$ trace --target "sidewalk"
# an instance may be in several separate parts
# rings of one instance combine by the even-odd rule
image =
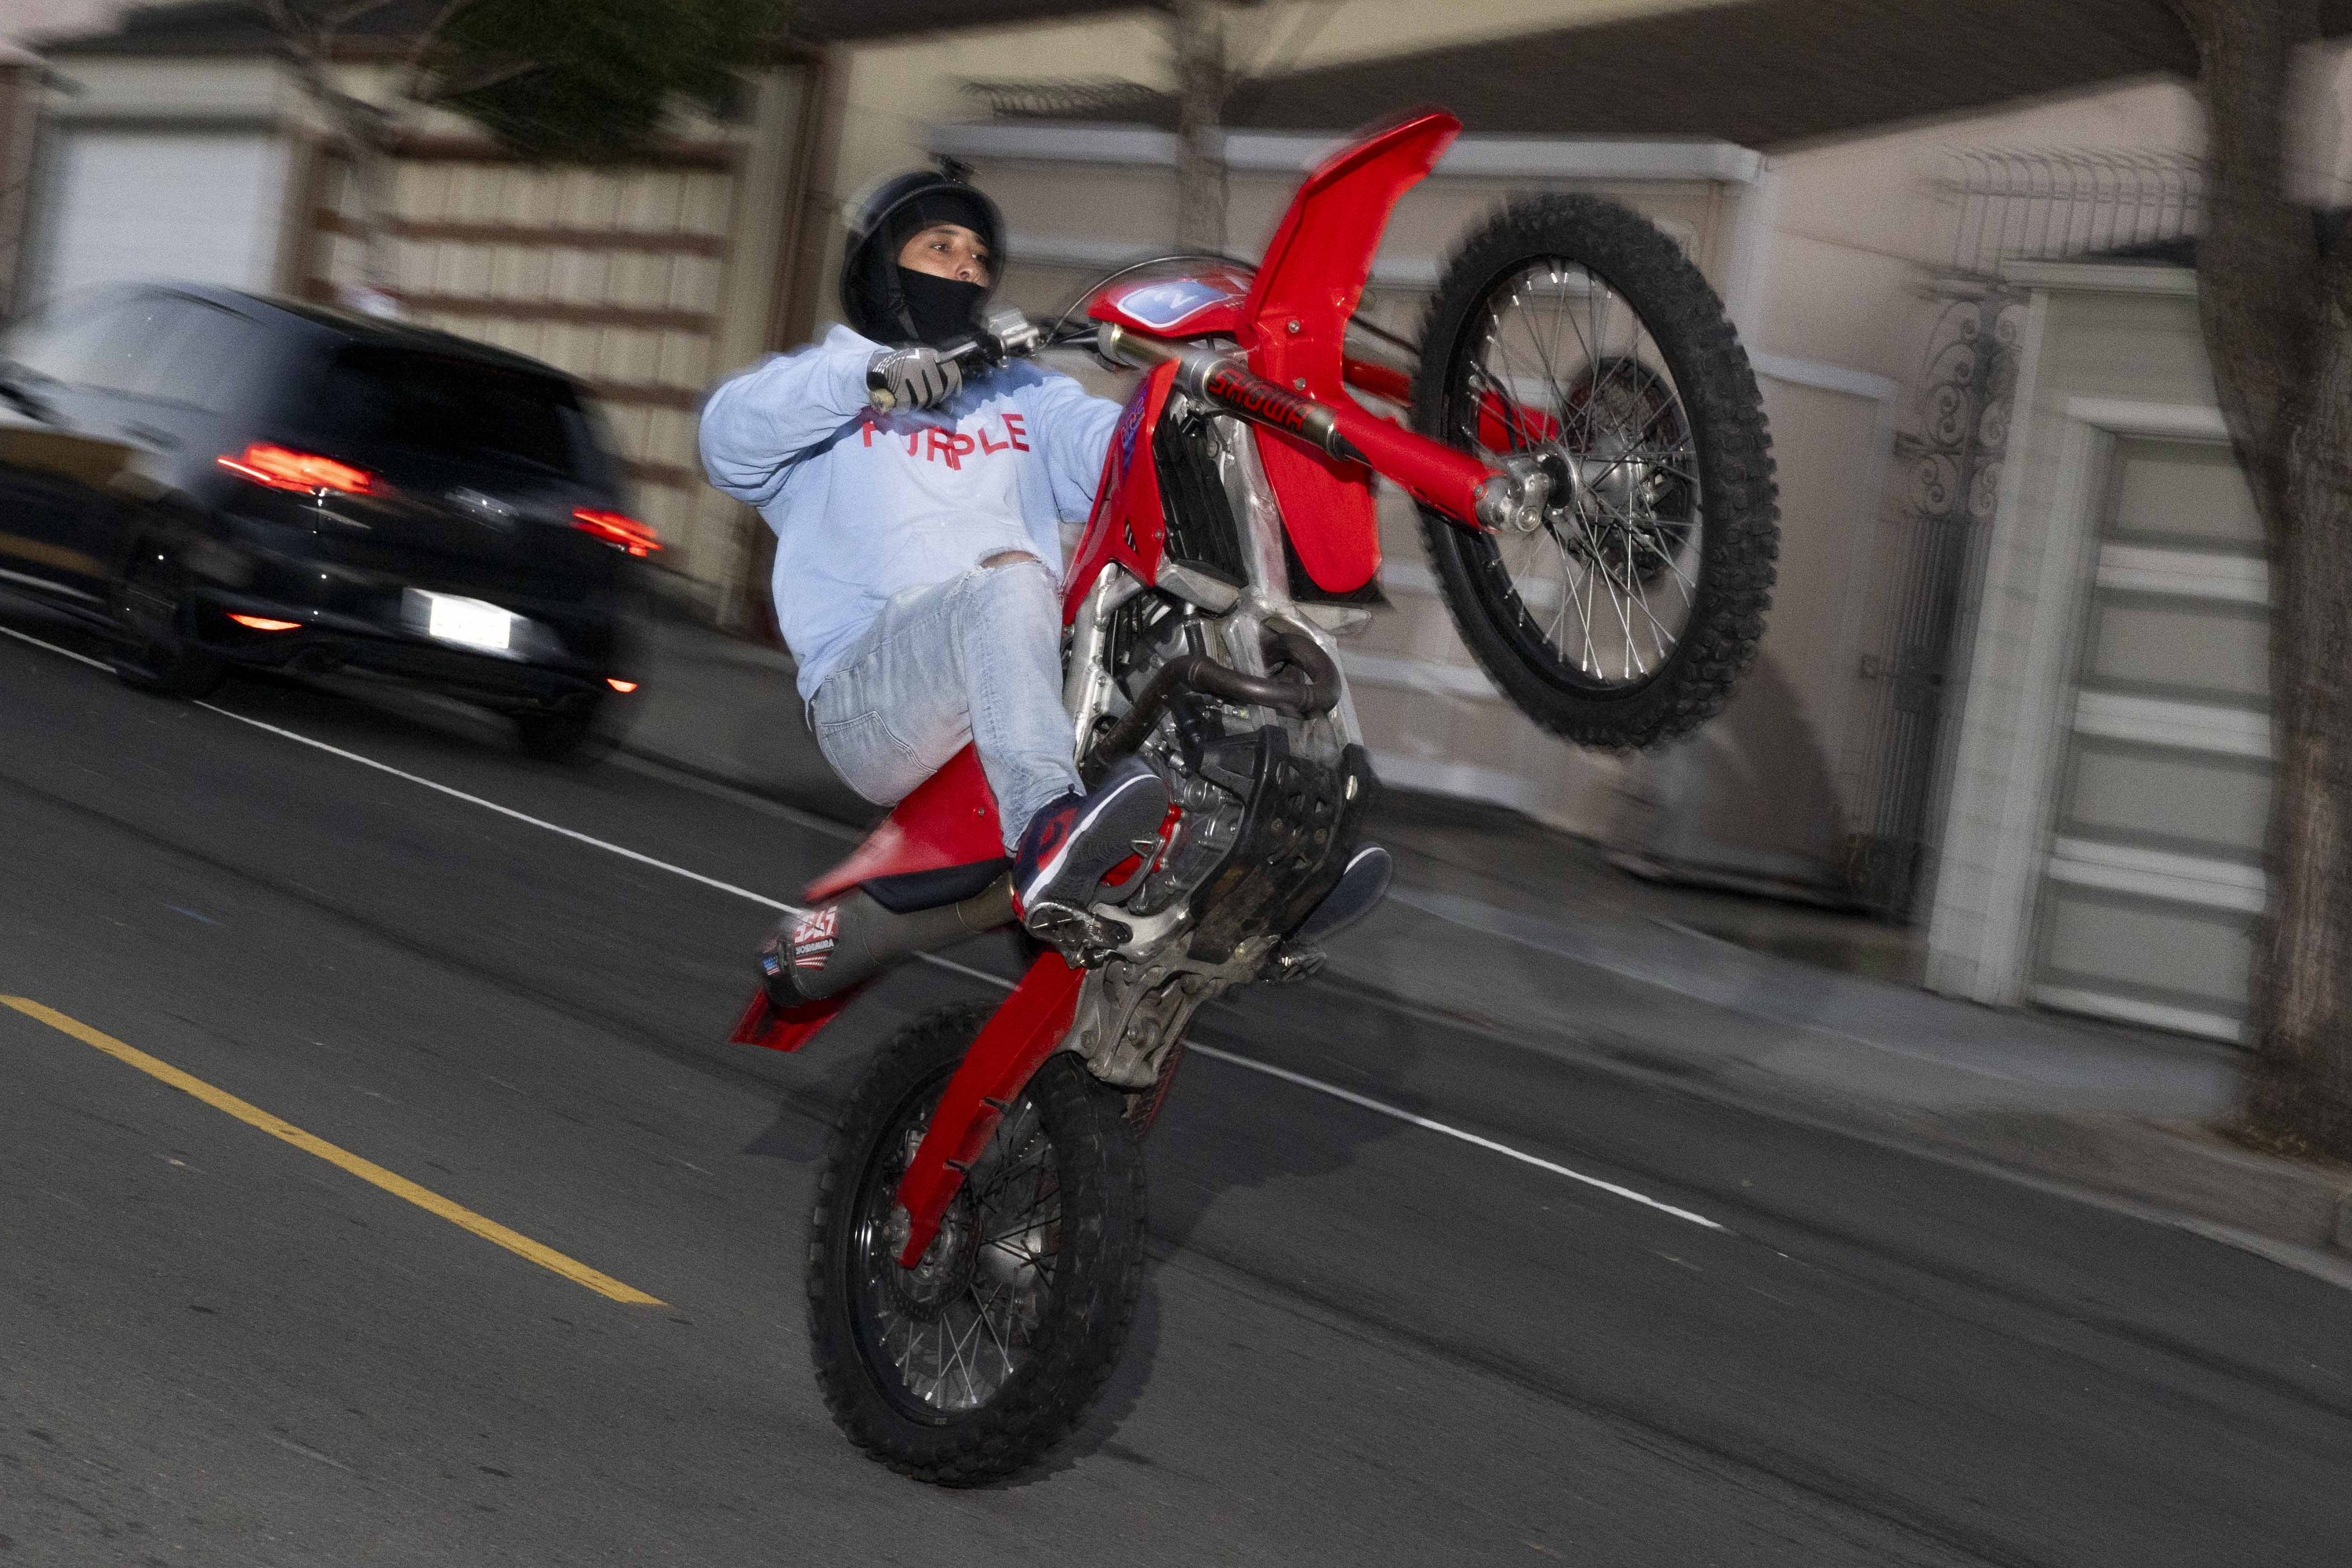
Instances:
[[[2103,1189],[2294,1246],[2352,1249],[2352,1175],[2247,1152],[2202,1130],[2231,1103],[2239,1053],[2182,1037],[1956,1003],[1916,988],[1916,952],[1907,933],[1859,918],[1738,895],[1659,886],[1611,867],[1595,847],[1498,807],[1397,793],[1378,806],[1374,833],[1398,858],[1397,883],[1383,908],[1331,945],[1328,975],[1541,1049],[1669,1079],[1676,1084]],[[625,743],[628,750],[856,826],[880,815],[835,780],[805,731],[788,657],[679,621],[654,626],[643,703]]]

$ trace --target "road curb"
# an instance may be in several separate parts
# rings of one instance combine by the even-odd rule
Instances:
[[[2294,1245],[2352,1252],[2352,1173],[2327,1170],[2239,1148],[2202,1127],[2119,1117],[2062,1116],[2015,1112],[1979,1112],[1903,1119],[1924,1140],[1991,1161],[2216,1221]]]
[[[2242,1149],[2200,1124],[2115,1115],[2014,1111],[1931,1112],[1856,1094],[1836,1093],[1787,1080],[1732,1082],[1657,1063],[1654,1051],[1637,1058],[1588,1041],[1570,1054],[1585,1067],[1816,1130],[1882,1143],[1927,1157],[1949,1159],[1981,1172],[2122,1199],[2143,1209],[2208,1221],[2273,1242],[2352,1258],[2352,1171],[2332,1170]],[[1562,1041],[1540,1046],[1507,1024],[1357,981],[1353,987],[1409,1011],[1524,1047],[1558,1053]]]

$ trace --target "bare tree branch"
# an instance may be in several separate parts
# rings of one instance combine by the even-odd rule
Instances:
[[[530,58],[520,58],[478,71],[470,77],[452,81],[436,82],[429,89],[420,89],[411,95],[416,101],[428,105],[438,105],[506,82],[541,68],[541,61]]]
[[[373,12],[391,4],[393,0],[352,0],[352,3],[328,14],[321,21],[320,29],[324,36],[331,37],[350,24]]]
[[[425,85],[429,73],[427,62],[448,26],[464,11],[474,4],[476,0],[446,0],[442,7],[416,37],[404,60],[403,95],[421,102],[427,100]]]

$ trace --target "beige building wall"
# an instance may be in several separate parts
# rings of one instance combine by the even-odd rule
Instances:
[[[844,49],[843,121],[837,188],[844,193],[926,158],[926,127],[972,116],[974,108],[959,86],[972,79],[1129,80],[1164,89],[1172,84],[1163,17],[1140,6],[1129,10],[1063,21],[1002,27],[979,26]],[[1235,64],[1253,68],[1301,69],[1496,37],[1720,4],[1729,0],[1454,0],[1438,6],[1410,0],[1270,0],[1230,17],[1229,51]]]

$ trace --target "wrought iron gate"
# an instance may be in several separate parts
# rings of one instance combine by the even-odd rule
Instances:
[[[2204,184],[2199,161],[2165,151],[1974,149],[1951,151],[1941,184],[1954,237],[1948,270],[1932,283],[1934,321],[1910,417],[1896,440],[1897,477],[1883,517],[1893,536],[1879,584],[1884,630],[1860,668],[1869,709],[1848,753],[1862,782],[1846,869],[1852,889],[1864,904],[1894,921],[1907,918],[1935,820],[1944,698],[1957,672],[1956,623],[1998,500],[2026,310],[2026,291],[2001,280],[2006,261],[2139,256],[2172,259],[2197,226]]]
[[[1897,434],[1896,458],[1905,489],[1889,502],[1894,542],[1883,584],[1887,630],[1860,668],[1871,708],[1858,731],[1859,755],[1875,760],[1875,774],[1863,826],[1849,837],[1849,884],[1867,905],[1895,920],[1907,914],[1928,829],[1937,742],[1954,652],[1955,624],[1967,576],[1997,503],[2016,383],[2018,350],[2026,309],[2023,291],[1983,280],[1952,277],[1937,285],[1937,314],[1912,427]]]

